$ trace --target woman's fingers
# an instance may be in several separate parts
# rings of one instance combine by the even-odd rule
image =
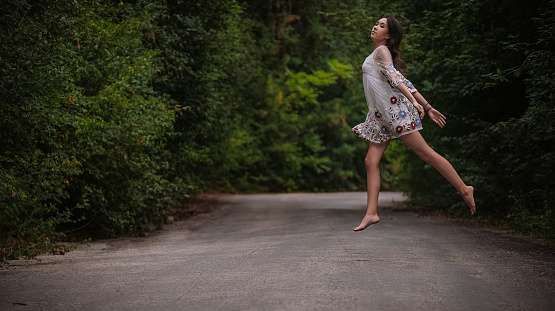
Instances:
[[[432,108],[429,113],[432,120],[442,128],[445,126],[446,122],[446,117],[438,111],[437,110]]]
[[[442,128],[444,127],[446,123],[445,119],[441,118],[434,118],[433,120]]]

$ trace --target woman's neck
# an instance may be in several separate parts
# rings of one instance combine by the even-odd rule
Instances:
[[[374,49],[375,49],[380,46],[383,45],[385,46],[386,44],[386,40],[383,40],[379,42],[374,41],[373,44]]]

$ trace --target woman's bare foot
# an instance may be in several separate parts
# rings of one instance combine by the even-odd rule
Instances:
[[[377,215],[366,215],[363,219],[361,223],[358,227],[354,228],[353,231],[361,231],[373,224],[378,223],[380,219],[379,218]]]
[[[467,190],[463,193],[460,193],[466,204],[470,207],[471,211],[471,214],[474,215],[476,211],[474,198],[473,194],[474,188],[471,186],[467,186]]]

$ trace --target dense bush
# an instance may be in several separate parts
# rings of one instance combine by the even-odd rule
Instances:
[[[65,56],[72,47],[68,39],[71,35],[71,12],[76,8],[68,1],[60,1],[49,6],[46,2],[38,2],[33,5],[29,2],[5,2],[1,3],[2,18],[0,77],[1,108],[0,115],[1,160],[0,173],[0,235],[2,259],[9,255],[32,255],[50,245],[50,240],[56,233],[56,225],[70,219],[65,211],[58,208],[61,202],[68,197],[67,186],[73,177],[81,173],[76,157],[63,146],[66,139],[73,139],[74,133],[62,131],[71,121],[71,108],[73,104],[72,87],[68,80],[68,70],[65,66]]]

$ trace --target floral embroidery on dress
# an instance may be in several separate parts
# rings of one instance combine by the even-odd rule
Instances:
[[[385,62],[380,64],[383,70],[382,73],[386,76],[392,87],[396,87],[400,84],[402,83],[406,83],[406,79],[404,77],[400,72],[396,70],[394,66],[390,61],[386,67]]]
[[[405,78],[406,84],[409,89],[410,92],[413,93],[417,92],[418,91],[414,86],[412,83],[412,82]]]
[[[414,119],[416,120],[414,121],[417,126],[421,125],[421,121],[420,118],[416,118],[418,119]]]
[[[395,87],[401,83],[405,83],[411,92],[416,92],[414,85],[395,69],[392,63],[391,56],[387,47],[381,46],[376,49],[365,61],[362,67],[364,89],[369,110],[365,121],[352,128],[353,131],[363,139],[377,143],[390,140],[406,134],[411,133],[422,128],[418,112],[411,102]]]

